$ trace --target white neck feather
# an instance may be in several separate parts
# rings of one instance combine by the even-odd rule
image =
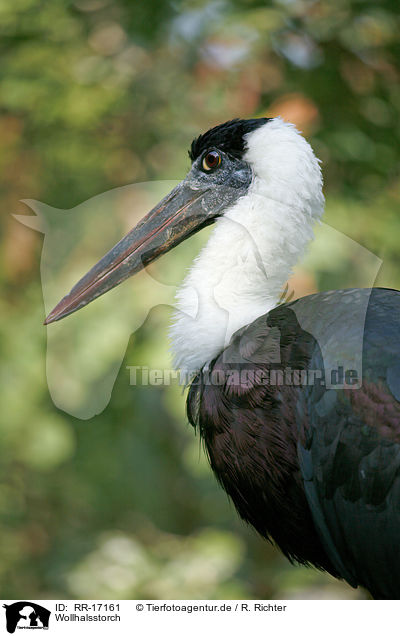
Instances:
[[[186,373],[194,373],[210,361],[228,344],[233,333],[275,307],[293,267],[302,256],[307,245],[313,237],[313,225],[323,214],[322,178],[318,161],[309,145],[292,124],[285,123],[278,117],[247,135],[248,148],[243,158],[253,167],[254,178],[247,194],[240,199],[218,220],[209,240],[194,263],[177,294],[174,321],[170,331],[175,367]]]

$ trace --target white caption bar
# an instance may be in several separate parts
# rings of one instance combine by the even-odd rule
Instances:
[[[353,625],[365,636],[373,636],[385,629],[385,625],[396,624],[399,605],[397,601],[272,601],[265,600],[187,601],[178,600],[164,601],[140,600],[128,601],[64,600],[3,600],[0,607],[0,634],[12,633],[21,636],[35,632],[35,636],[57,634],[107,635],[120,636],[148,633],[164,633],[166,629],[173,629],[176,636],[185,636],[189,633],[194,636],[204,636],[206,629],[210,634],[229,629],[229,634],[242,636],[249,632],[263,634],[282,634],[289,630],[299,635],[316,636],[337,636],[339,630],[350,630]]]

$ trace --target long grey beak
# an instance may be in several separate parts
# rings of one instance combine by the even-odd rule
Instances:
[[[175,188],[154,208],[89,271],[56,306],[47,317],[44,323],[46,325],[59,320],[78,310],[113,288],[180,243],[189,236],[212,222],[216,216],[210,214],[206,199],[209,190],[193,190],[185,179]]]

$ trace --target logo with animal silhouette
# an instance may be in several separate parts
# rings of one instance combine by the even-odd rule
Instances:
[[[18,629],[48,629],[49,625],[49,620],[51,612],[47,609],[37,604],[30,601],[19,601],[9,605],[5,604],[2,606],[5,608],[6,616],[6,624],[7,632],[13,634]]]
[[[130,336],[139,330],[155,307],[173,306],[181,278],[180,272],[189,267],[193,253],[182,250],[179,257],[183,269],[170,268],[167,275],[163,268],[146,267],[135,276],[135,282],[116,287],[110,295],[104,294],[86,308],[84,314],[74,313],[65,321],[56,322],[47,333],[46,369],[48,386],[52,399],[58,408],[78,418],[88,419],[102,412],[110,401],[114,384],[120,370]],[[57,209],[38,201],[24,199],[25,203],[35,215],[15,214],[16,220],[29,228],[44,234],[41,268],[41,277],[46,313],[52,309],[64,291],[70,289],[83,274],[133,226],[172,188],[176,187],[178,181],[156,181],[139,184],[131,184],[102,193],[68,210]],[[234,289],[236,272],[246,267],[254,268],[267,286],[267,265],[258,246],[258,233],[231,219],[224,219],[224,227],[232,231],[246,253],[246,263],[242,260],[213,278],[213,290],[204,297],[201,279],[185,284],[187,305],[180,306],[177,314],[184,322],[178,321],[185,332],[197,333],[199,322],[212,311],[214,328],[227,345],[236,328],[223,292],[230,279]],[[329,248],[329,262],[339,253],[341,268],[354,272],[354,279],[347,279],[347,287],[372,287],[382,262],[378,257],[342,233],[322,222],[315,230],[316,239],[308,254],[310,267]],[[344,368],[357,370],[358,377],[362,377],[362,327],[358,332],[358,342],[353,347],[353,359],[340,361],[331,355],[331,342],[325,335],[325,321],[311,321],[299,314],[298,321],[301,327],[312,334],[319,344],[329,379],[331,369],[337,369],[340,362]],[[303,274],[289,282],[278,300],[278,304],[287,303],[297,297],[317,291]],[[364,325],[368,297],[354,309],[354,325]],[[203,244],[200,239],[191,249],[199,250]],[[103,337],[111,318],[116,328],[109,329]],[[323,283],[318,290],[325,291]],[[330,290],[328,277],[326,290]],[[332,384],[329,388],[340,388]]]

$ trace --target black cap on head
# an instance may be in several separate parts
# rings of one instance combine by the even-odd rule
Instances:
[[[203,152],[212,147],[217,148],[234,157],[241,159],[246,149],[244,136],[270,121],[270,118],[259,118],[257,119],[235,119],[216,126],[198,137],[192,142],[189,156],[192,162],[204,153]]]

